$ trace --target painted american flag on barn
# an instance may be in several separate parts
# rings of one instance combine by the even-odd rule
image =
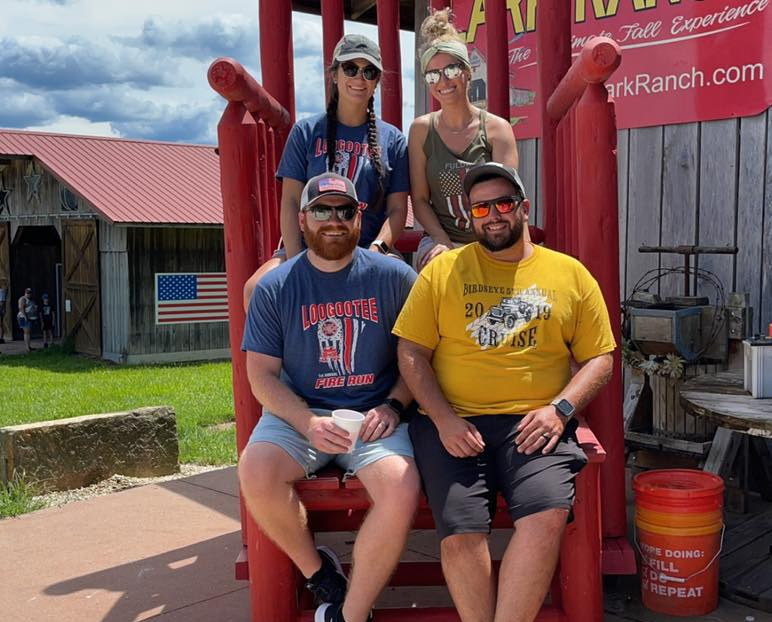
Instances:
[[[155,273],[155,294],[156,324],[174,324],[228,321],[226,273]]]

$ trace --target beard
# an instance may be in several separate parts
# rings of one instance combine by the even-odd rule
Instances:
[[[479,229],[475,228],[475,235],[480,244],[488,250],[494,252],[505,250],[512,247],[519,242],[523,234],[524,223],[522,217],[518,217],[516,221],[509,226],[508,230],[504,230],[495,234],[492,234],[483,228]],[[499,221],[503,223],[508,221]]]
[[[303,235],[307,246],[310,249],[321,258],[332,261],[338,260],[350,254],[357,245],[360,235],[360,225],[356,224],[350,230],[344,226],[338,226],[332,225],[321,227],[315,232],[311,230],[308,226],[304,227]],[[339,231],[345,234],[341,236],[333,239],[325,237],[321,233],[328,232],[337,232]]]

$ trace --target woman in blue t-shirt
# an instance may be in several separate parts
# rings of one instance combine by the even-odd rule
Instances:
[[[296,122],[289,135],[277,172],[277,179],[282,182],[280,221],[283,245],[248,281],[244,289],[246,307],[256,283],[262,275],[303,250],[304,246],[298,220],[301,193],[308,179],[326,171],[332,171],[347,177],[354,183],[362,212],[362,226],[359,245],[374,252],[388,253],[403,230],[407,213],[409,179],[406,138],[396,127],[376,117],[373,96],[382,72],[380,50],[373,41],[362,35],[346,35],[337,44],[327,73],[331,81],[330,96],[326,112]]]

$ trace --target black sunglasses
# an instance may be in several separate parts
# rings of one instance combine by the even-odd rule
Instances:
[[[334,211],[338,219],[345,222],[351,221],[357,213],[358,207],[353,205],[339,206],[315,205],[303,211],[311,213],[315,221],[320,222],[330,221],[333,211]]]
[[[345,76],[352,78],[356,77],[360,72],[364,78],[369,81],[376,80],[380,74],[380,70],[372,64],[369,64],[361,68],[356,64],[352,62],[345,62],[340,65]]]
[[[440,69],[429,70],[424,73],[424,77],[427,84],[432,85],[440,82],[442,72],[449,81],[455,79],[462,75],[464,68],[460,63],[451,63],[440,70]]]
[[[488,216],[494,206],[498,213],[503,215],[514,211],[521,205],[521,201],[515,196],[506,196],[491,200],[472,203],[470,209],[471,215],[475,218],[484,218]]]

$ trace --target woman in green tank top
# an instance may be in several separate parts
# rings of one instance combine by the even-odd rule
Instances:
[[[474,106],[469,100],[468,87],[471,77],[471,67],[465,43],[450,22],[450,11],[446,9],[428,16],[421,26],[422,47],[421,68],[432,96],[440,103],[441,111],[417,117],[410,128],[408,144],[412,207],[415,216],[425,230],[417,254],[417,266],[419,270],[438,254],[454,247],[474,240],[466,198],[462,186],[463,177],[471,166],[480,162],[496,161],[517,169],[518,157],[515,139],[508,121]]]

